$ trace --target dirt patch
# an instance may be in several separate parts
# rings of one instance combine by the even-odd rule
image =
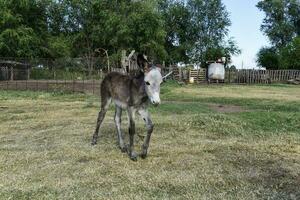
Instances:
[[[210,108],[215,111],[223,113],[231,113],[240,112],[244,112],[249,111],[240,106],[232,105],[215,104],[208,104],[209,108]]]

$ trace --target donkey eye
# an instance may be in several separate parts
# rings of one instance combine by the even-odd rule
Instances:
[[[150,85],[150,83],[148,82],[145,83],[148,85]]]

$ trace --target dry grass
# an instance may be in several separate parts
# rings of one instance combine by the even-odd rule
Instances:
[[[154,123],[156,124],[151,143],[149,157],[145,160],[140,159],[136,162],[130,161],[126,154],[122,154],[117,147],[115,126],[112,122],[113,110],[106,116],[100,140],[97,146],[91,147],[90,141],[94,128],[99,105],[98,98],[85,95],[67,95],[27,92],[3,92],[0,97],[0,199],[300,199],[300,108],[299,87],[234,86],[210,87],[181,87],[167,85],[163,90],[163,98],[177,101],[166,103],[157,108],[151,108]],[[209,107],[213,98],[215,105],[241,106],[240,112],[220,112]],[[144,134],[143,120],[137,120],[137,132]],[[136,136],[136,149],[139,150],[142,140]],[[126,133],[126,119],[123,128]],[[182,95],[183,90],[186,95]]]

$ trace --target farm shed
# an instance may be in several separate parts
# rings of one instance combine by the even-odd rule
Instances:
[[[28,80],[30,76],[30,70],[31,66],[29,64],[25,63],[18,62],[14,61],[6,60],[0,60],[0,81],[7,80]]]

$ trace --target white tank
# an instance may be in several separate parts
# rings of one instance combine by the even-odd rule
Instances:
[[[223,64],[217,63],[211,63],[208,67],[208,79],[219,80],[224,80],[225,78],[225,69]]]

